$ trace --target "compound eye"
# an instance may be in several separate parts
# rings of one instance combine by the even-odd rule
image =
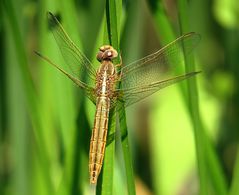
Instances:
[[[112,57],[113,55],[112,51],[108,51],[107,53],[107,57]]]
[[[103,52],[101,51],[99,51],[96,57],[99,62],[101,62],[103,59]]]

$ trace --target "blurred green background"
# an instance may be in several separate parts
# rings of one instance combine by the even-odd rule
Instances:
[[[239,154],[238,150],[239,130],[239,93],[238,89],[239,69],[239,8],[237,0],[193,0],[187,1],[157,0],[125,0],[119,8],[118,29],[120,36],[120,47],[124,65],[153,52],[178,37],[183,32],[193,31],[201,34],[202,39],[195,52],[196,70],[203,70],[197,77],[197,87],[186,92],[176,85],[161,91],[134,106],[126,109],[129,145],[133,166],[136,191],[137,195],[165,195],[224,194],[239,195]],[[60,1],[54,0],[2,0],[0,4],[0,95],[0,195],[89,194],[88,165],[89,144],[95,109],[93,104],[83,96],[79,89],[57,71],[34,54],[34,50],[40,51],[58,64],[64,63],[54,39],[47,26],[46,12],[51,11],[57,16],[72,39],[94,64],[96,68],[99,64],[95,60],[96,49],[103,44],[103,34],[105,1],[91,0]],[[113,194],[128,194],[127,179],[120,140],[120,135],[118,135],[114,163]]]

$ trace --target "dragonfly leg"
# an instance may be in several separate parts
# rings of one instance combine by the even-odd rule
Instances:
[[[120,71],[118,72],[117,72],[116,76],[115,80],[116,78],[116,81],[120,81],[122,76],[122,72]]]
[[[122,57],[121,52],[119,58],[120,56],[120,63],[116,64],[115,66],[116,68],[120,68],[122,65]]]

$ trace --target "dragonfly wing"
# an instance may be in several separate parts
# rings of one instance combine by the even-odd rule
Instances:
[[[129,89],[145,85],[149,85],[152,83],[161,81],[172,77],[175,70],[179,65],[184,66],[184,55],[189,54],[198,43],[200,39],[200,35],[195,33],[191,32],[180,37],[174,41],[170,43],[158,51],[141,59],[130,64],[122,68],[121,73],[122,71],[121,84],[122,89]]]
[[[95,79],[96,71],[93,67],[91,63],[87,58],[72,41],[63,28],[60,23],[57,19],[52,13],[48,12],[48,21],[50,29],[53,34],[56,41],[65,61],[68,66],[70,75],[71,74],[78,78],[82,73],[86,74],[86,78],[92,79],[90,80],[95,83]]]
[[[161,89],[162,89],[173,84],[189,78],[201,72],[192,72],[190,73],[189,73],[172,78],[165,80],[156,82],[146,85],[144,85],[140,87],[136,87],[129,89],[124,89],[126,90],[120,89],[116,90],[115,92],[115,96],[118,96],[118,100],[123,103],[124,103],[125,108],[126,107],[135,103],[145,98]]]
[[[36,54],[43,59],[59,70],[61,72],[64,74],[70,79],[79,87],[84,90],[86,96],[95,104],[96,100],[95,89],[92,87],[91,87],[74,76],[70,74],[63,69],[59,66],[54,63],[49,59],[41,54],[35,51]]]

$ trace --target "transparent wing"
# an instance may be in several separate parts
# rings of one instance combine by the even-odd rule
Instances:
[[[118,96],[120,100],[124,102],[126,106],[130,105],[150,95],[158,90],[188,78],[196,74],[197,72],[190,73],[179,76],[173,77],[173,74],[178,67],[184,65],[184,55],[188,55],[195,47],[198,43],[200,39],[200,35],[192,32],[184,35],[178,38],[174,41],[170,43],[158,51],[141,59],[130,64],[122,68],[121,85],[121,89],[116,90],[115,92]]]
[[[49,59],[41,54],[35,51],[36,54],[44,60],[46,61],[56,68],[61,72],[64,74],[70,79],[79,87],[84,90],[85,95],[95,104],[96,102],[96,97],[95,90],[94,88],[89,86],[85,83],[80,80],[67,72],[60,67],[54,63]]]
[[[141,59],[130,64],[121,69],[122,74],[121,81],[122,89],[127,89],[131,88],[138,87],[162,80],[167,79],[173,76],[174,70],[179,66],[184,64],[184,55],[189,54],[198,43],[200,39],[200,35],[192,32],[184,35],[178,38],[164,47],[158,51]]]
[[[158,91],[159,90],[171,85],[189,78],[201,72],[192,72],[190,73],[172,78],[161,81],[160,81],[139,87],[128,89],[123,90],[121,89],[115,91],[116,95],[117,97],[118,95],[118,100],[123,103],[124,103],[125,108],[126,107],[135,103],[141,100]]]
[[[56,41],[61,51],[63,57],[65,61],[68,66],[69,70],[67,70],[69,73],[77,78],[83,73],[87,75],[86,76],[85,78],[92,80],[89,82],[95,82],[95,79],[96,71],[93,67],[91,63],[86,57],[73,42],[69,37],[57,19],[52,13],[48,12],[47,17],[48,15],[48,21],[50,29],[53,34]]]

